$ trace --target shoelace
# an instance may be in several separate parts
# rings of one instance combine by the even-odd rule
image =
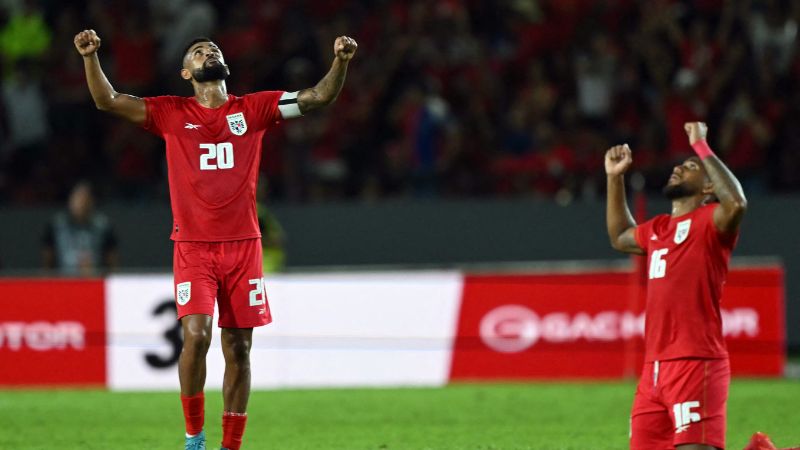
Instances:
[[[186,443],[185,450],[205,450],[205,440],[203,439],[196,439],[196,437],[192,437],[190,441]]]

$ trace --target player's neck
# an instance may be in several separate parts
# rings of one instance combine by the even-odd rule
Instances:
[[[227,89],[224,81],[220,80],[204,83],[194,83],[195,99],[201,105],[207,108],[216,108],[224,104],[228,99]]]
[[[702,206],[703,202],[703,197],[699,196],[688,196],[686,197],[678,198],[672,200],[672,204],[671,217],[677,217],[689,213]]]

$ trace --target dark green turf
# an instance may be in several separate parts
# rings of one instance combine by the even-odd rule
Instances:
[[[458,385],[440,389],[371,389],[270,391],[254,392],[250,400],[249,417],[243,449],[365,450],[370,449],[481,449],[627,449],[628,415],[635,385],[629,383],[575,384]],[[177,393],[113,393],[93,390],[21,391],[0,391],[0,449],[100,449],[107,450],[182,449],[183,422]],[[736,380],[732,386],[729,404],[728,449],[740,450],[755,430],[767,431],[780,446],[800,445],[800,382],[785,380]],[[218,447],[221,436],[221,394],[210,390],[207,394],[207,432],[210,449]]]

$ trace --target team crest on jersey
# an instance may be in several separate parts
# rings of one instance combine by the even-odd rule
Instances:
[[[685,241],[688,236],[691,224],[691,219],[688,219],[678,223],[674,237],[675,244],[680,244]]]
[[[243,113],[234,113],[226,116],[230,130],[234,135],[240,136],[244,134],[247,130],[247,125]]]
[[[187,304],[190,300],[191,296],[191,282],[185,282],[177,284],[176,289],[176,299],[178,304],[182,306]]]

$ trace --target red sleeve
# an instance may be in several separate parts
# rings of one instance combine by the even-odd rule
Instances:
[[[248,117],[252,117],[254,128],[258,130],[269,128],[282,118],[278,108],[278,103],[280,98],[284,93],[284,91],[260,91],[255,93],[249,94],[243,96],[249,111]]]
[[[634,234],[637,245],[643,250],[647,251],[648,247],[649,238],[652,234],[653,224],[657,217],[655,217],[643,223],[636,226]]]
[[[165,133],[169,128],[167,124],[174,111],[177,109],[182,98],[177,96],[158,96],[156,97],[148,97],[144,98],[146,109],[146,119],[142,126],[145,130],[149,131],[158,136],[163,137]]]

